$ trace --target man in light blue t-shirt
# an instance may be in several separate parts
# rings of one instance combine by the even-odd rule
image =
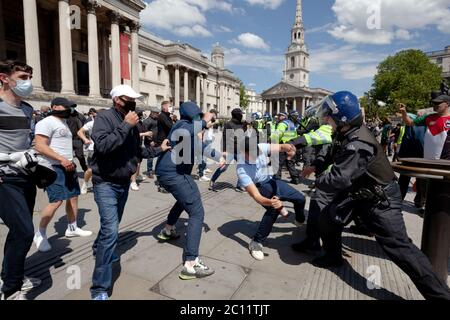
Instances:
[[[251,139],[247,137],[242,145],[241,152],[241,156],[246,159],[237,165],[237,172],[239,183],[249,194],[255,201],[264,207],[266,211],[259,225],[258,229],[249,246],[249,249],[253,257],[258,260],[263,260],[264,256],[262,243],[266,240],[272,229],[273,225],[277,219],[283,206],[282,201],[287,201],[293,203],[296,217],[296,224],[302,224],[305,220],[304,212],[305,198],[302,193],[290,186],[285,181],[272,179],[274,174],[268,158],[273,153],[287,152],[289,157],[295,157],[296,148],[289,144],[258,144],[256,150],[251,150],[250,146]]]

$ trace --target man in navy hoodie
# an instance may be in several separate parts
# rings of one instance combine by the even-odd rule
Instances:
[[[94,198],[99,210],[100,220],[100,230],[93,246],[93,252],[96,260],[92,280],[91,295],[94,300],[108,300],[108,293],[111,289],[112,277],[112,264],[120,259],[114,252],[117,247],[119,226],[128,196],[131,176],[137,171],[137,166],[141,158],[154,158],[161,152],[170,149],[165,140],[159,148],[142,148],[139,132],[136,126],[139,122],[139,118],[136,112],[136,99],[140,97],[129,85],[118,85],[110,92],[113,100],[113,108],[100,112],[95,121],[92,133],[92,138],[95,144],[95,148],[92,160],[92,164],[94,191]]]
[[[158,238],[163,241],[173,240],[179,237],[175,229],[175,225],[184,210],[189,215],[186,239],[186,243],[183,252],[183,268],[179,276],[182,280],[189,280],[213,275],[214,270],[203,263],[199,258],[199,248],[204,218],[204,211],[199,190],[191,175],[194,165],[195,151],[202,152],[206,147],[199,138],[199,134],[205,129],[207,124],[213,117],[213,113],[207,113],[202,117],[200,108],[194,102],[184,102],[180,108],[181,120],[174,124],[168,137],[172,150],[161,155],[156,165],[156,173],[158,181],[167,191],[173,195],[176,201],[169,214],[165,228],[161,230]],[[221,166],[224,166],[225,162],[220,153],[214,150],[210,150],[204,154],[217,161],[221,161]],[[200,155],[197,159],[203,159]]]

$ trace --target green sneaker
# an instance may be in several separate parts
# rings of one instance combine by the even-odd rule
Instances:
[[[194,265],[193,270],[190,270],[184,266],[179,276],[180,279],[185,280],[191,280],[199,278],[203,278],[211,275],[215,273],[215,271],[211,268],[206,266],[203,262],[203,261],[197,258],[196,260],[196,264]]]
[[[170,232],[171,233],[167,233],[166,229],[164,228],[161,230],[157,237],[159,240],[164,241],[168,241],[178,239],[180,236],[176,231],[175,227],[173,227]]]

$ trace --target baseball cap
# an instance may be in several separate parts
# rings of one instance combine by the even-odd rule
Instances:
[[[143,97],[142,96],[142,95],[138,93],[132,88],[128,85],[118,85],[112,89],[110,93],[111,97],[112,98],[124,96],[135,99]]]
[[[441,95],[431,101],[434,103],[440,103],[445,102],[450,103],[450,96],[446,95]]]
[[[76,103],[65,98],[59,97],[55,98],[51,101],[51,106],[62,106],[66,108],[74,108],[78,105]]]

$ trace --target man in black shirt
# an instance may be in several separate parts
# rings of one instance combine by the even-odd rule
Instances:
[[[160,146],[162,142],[166,139],[173,125],[173,121],[171,117],[171,115],[169,111],[170,103],[169,101],[164,101],[161,105],[161,112],[158,118],[157,125],[157,133],[156,146]]]

